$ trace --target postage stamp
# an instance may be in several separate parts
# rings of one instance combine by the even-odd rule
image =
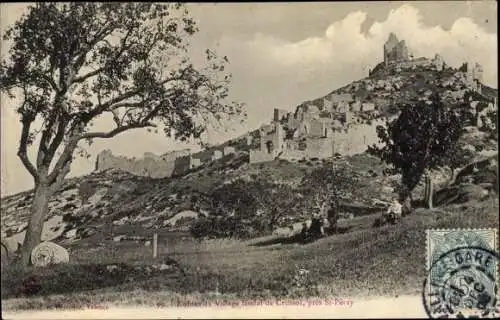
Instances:
[[[424,282],[423,295],[423,301],[426,313],[430,318],[451,317],[495,317],[499,315],[498,300],[498,234],[496,229],[453,229],[449,230],[427,230],[426,260],[427,264],[427,275]]]

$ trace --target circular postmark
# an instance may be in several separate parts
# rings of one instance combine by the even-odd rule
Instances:
[[[430,318],[467,317],[474,317],[499,316],[497,292],[498,268],[499,254],[490,250],[480,247],[469,246],[456,248],[448,251],[439,256],[430,267],[423,287],[423,302],[426,313]]]

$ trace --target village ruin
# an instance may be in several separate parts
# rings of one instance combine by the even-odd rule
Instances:
[[[369,146],[378,144],[377,126],[383,126],[396,115],[381,114],[384,102],[370,97],[370,93],[377,98],[387,99],[398,94],[403,84],[398,74],[420,68],[441,72],[447,67],[443,58],[438,54],[432,59],[422,57],[414,58],[407,47],[404,40],[400,40],[392,32],[383,46],[383,61],[369,71],[369,77],[354,83],[349,90],[338,90],[313,102],[306,102],[298,106],[294,112],[276,108],[270,123],[262,125],[259,129],[245,136],[247,149],[250,163],[270,162],[278,158],[293,161],[308,159],[323,159],[335,156],[353,155],[363,153]],[[159,178],[177,175],[237,152],[242,151],[232,146],[225,146],[194,153],[188,149],[171,152],[160,156],[148,153],[141,159],[132,159],[114,155],[107,149],[98,155],[95,169],[98,171],[115,168],[130,172],[137,175]],[[467,61],[450,79],[443,79],[440,85],[446,89],[443,96],[456,101],[463,101],[466,89],[481,94],[481,86],[483,70],[480,64]],[[477,101],[470,100],[471,110],[477,118],[477,126],[491,125],[485,118],[485,114],[496,107],[496,98],[494,103],[489,102],[488,107],[476,111]],[[428,99],[433,92],[428,91],[418,92],[420,101]],[[358,94],[361,90],[368,94]]]

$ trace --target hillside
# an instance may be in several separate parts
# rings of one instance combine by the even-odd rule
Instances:
[[[118,170],[109,170],[67,180],[60,192],[55,195],[49,206],[49,214],[46,221],[47,228],[44,232],[46,238],[62,240],[66,238],[72,239],[85,238],[100,232],[100,237],[106,237],[119,232],[119,226],[140,226],[148,229],[165,227],[167,220],[180,212],[193,209],[192,197],[206,194],[210,190],[238,178],[252,179],[259,175],[266,175],[273,180],[297,186],[303,176],[322,162],[308,162],[294,163],[278,160],[263,164],[246,164],[246,154],[241,153],[213,163],[209,166],[198,168],[181,177],[155,179],[137,176]],[[19,239],[27,225],[27,216],[32,195],[32,190],[2,199],[2,233],[8,238]],[[370,177],[369,171],[373,174],[381,175],[382,168],[378,160],[372,157],[361,155],[352,158],[352,167],[362,176]],[[88,202],[83,205],[80,190],[82,184],[91,184],[92,190]],[[339,164],[347,160],[337,160]],[[357,201],[364,201],[361,197]]]
[[[210,191],[239,179],[250,181],[260,176],[276,183],[285,183],[296,189],[305,175],[315,168],[327,163],[347,168],[352,176],[359,180],[359,186],[343,200],[345,211],[363,212],[367,210],[357,208],[369,207],[378,201],[384,201],[390,198],[399,180],[399,176],[387,176],[383,174],[385,168],[378,159],[362,154],[334,158],[291,160],[277,159],[259,163],[249,162],[249,151],[259,146],[258,134],[251,132],[251,141],[244,135],[197,153],[197,158],[203,160],[197,166],[175,173],[171,177],[159,178],[147,177],[116,169],[110,169],[95,172],[89,175],[68,180],[50,203],[43,239],[71,241],[96,236],[103,238],[123,232],[130,226],[139,226],[146,229],[171,228],[169,220],[179,213],[194,210],[196,199],[205,198]],[[433,91],[438,91],[447,102],[454,105],[464,101],[467,93],[473,101],[492,101],[499,91],[482,84],[481,90],[468,90],[464,72],[447,66],[439,72],[424,58],[427,64],[395,71],[380,67],[365,78],[335,90],[320,98],[305,102],[297,106],[297,110],[314,105],[323,112],[327,102],[350,95],[354,101],[374,103],[380,116],[392,114],[397,111],[394,106],[428,98]],[[24,236],[32,193],[28,191],[2,199],[2,238],[6,238],[15,246]],[[463,145],[478,156],[495,154],[498,149],[496,136],[485,130],[469,126],[461,139]],[[438,186],[445,185],[452,175],[446,167],[434,174]],[[224,150],[232,147],[230,154],[224,153],[215,158],[209,159],[216,150]],[[163,155],[173,159],[178,155],[185,156],[187,149]],[[415,190],[417,198],[422,191],[422,185]],[[294,216],[290,221],[297,222],[304,217]],[[162,163],[172,170],[171,162]],[[86,203],[82,203],[84,197],[89,199]],[[201,207],[204,212],[210,209]],[[81,190],[90,186],[90,190]]]
[[[374,215],[340,221],[340,227],[350,230],[346,233],[328,237],[306,245],[282,244],[263,246],[255,245],[260,239],[242,242],[233,240],[196,242],[190,240],[183,234],[160,232],[158,246],[159,256],[156,260],[151,258],[150,248],[132,243],[101,240],[94,242],[80,242],[68,245],[72,256],[71,264],[23,271],[11,269],[2,272],[2,309],[7,310],[55,308],[84,308],[96,303],[107,305],[139,305],[159,307],[203,304],[214,300],[230,302],[241,299],[260,299],[353,297],[360,295],[385,295],[420,294],[425,270],[422,258],[425,251],[425,230],[432,228],[488,228],[498,224],[498,198],[494,196],[486,199],[469,201],[463,204],[447,205],[435,210],[419,209],[403,219],[400,225],[372,228]],[[36,278],[42,290],[32,293],[25,291],[22,280]],[[300,270],[307,270],[307,277],[300,276]]]
[[[156,179],[138,176],[122,171],[113,169],[67,180],[61,190],[55,195],[50,203],[43,234],[45,240],[61,241],[67,243],[86,238],[102,239],[130,233],[137,228],[147,230],[174,230],[178,229],[168,221],[178,214],[195,209],[195,199],[206,196],[210,191],[238,179],[250,181],[262,176],[277,183],[284,183],[297,188],[306,174],[327,162],[348,169],[351,175],[358,180],[358,187],[343,200],[345,213],[362,214],[379,201],[389,200],[398,184],[399,175],[384,175],[385,167],[377,158],[364,154],[336,159],[292,162],[281,160],[257,164],[247,164],[247,153],[240,152],[195,169],[182,176],[169,178]],[[28,191],[2,199],[2,236],[13,248],[23,239],[33,192]],[[463,142],[477,151],[477,160],[496,153],[496,141],[486,139],[483,133],[473,130],[462,138]],[[435,172],[434,178],[438,187],[446,185],[451,179],[451,173],[446,168]],[[82,185],[91,185],[87,203],[83,203]],[[297,222],[308,218],[301,216],[291,216],[286,221]],[[423,184],[414,190],[417,198],[423,194]]]
[[[440,71],[426,67],[416,67],[415,69],[409,70],[403,70],[386,74],[375,74],[356,81],[332,91],[324,96],[301,103],[297,108],[306,107],[313,104],[323,111],[325,99],[331,99],[332,96],[342,94],[352,94],[355,100],[363,102],[374,102],[382,116],[393,114],[398,110],[390,110],[389,106],[410,104],[422,99],[429,97],[432,92],[436,92],[443,96],[447,103],[455,104],[462,101],[467,90],[467,83],[464,73],[454,68],[450,67]],[[484,100],[492,102],[494,98],[498,97],[498,90],[487,86],[483,84],[481,87],[481,93],[474,92],[474,100]]]
[[[351,296],[359,294],[418,294],[425,271],[422,258],[425,244],[425,230],[432,228],[476,228],[498,226],[498,139],[492,130],[468,123],[459,143],[473,154],[470,164],[452,172],[448,166],[430,173],[435,184],[434,209],[423,209],[421,201],[424,193],[423,181],[415,188],[413,195],[415,210],[396,225],[379,226],[377,222],[386,205],[397,193],[401,176],[395,175],[378,159],[365,153],[291,159],[282,159],[279,153],[269,161],[251,162],[252,150],[262,145],[259,130],[226,142],[197,153],[198,159],[207,159],[178,172],[168,163],[164,165],[175,174],[160,178],[120,169],[97,170],[89,175],[68,179],[50,201],[41,239],[59,243],[69,251],[70,263],[46,268],[2,268],[2,309],[81,307],[99,303],[163,306],[202,303],[215,299],[230,301],[237,299]],[[268,224],[260,209],[238,220],[233,219],[235,211],[226,210],[221,217],[215,204],[214,191],[223,190],[231,202],[236,194],[273,193],[277,184],[289,187],[291,198],[301,199],[305,189],[314,190],[304,182],[313,171],[326,165],[332,166],[351,181],[350,191],[342,190],[337,231],[309,244],[294,241],[303,224],[311,223],[312,207],[284,209],[272,230],[256,227]],[[398,75],[376,74],[333,91],[325,96],[299,105],[297,110],[315,105],[321,112],[327,103],[347,93],[360,101],[373,103],[380,117],[398,112],[393,106],[428,98],[433,91],[441,93],[448,103],[467,109],[463,74],[449,68],[441,72],[417,67],[413,71],[401,71]],[[14,257],[26,231],[33,190],[1,198],[1,220],[2,242],[8,246],[9,258]],[[224,232],[209,236],[192,233],[192,226],[208,225],[207,221],[216,221],[211,230],[240,227],[234,221],[253,231],[228,238]],[[483,92],[472,92],[472,101],[489,103],[498,91],[483,85]],[[232,189],[237,181],[244,186],[263,180],[270,183],[263,189]],[[154,233],[158,235],[158,257],[152,258],[151,241]],[[35,281],[35,290],[26,285],[27,281]],[[274,194],[271,200],[277,202],[281,195]],[[191,160],[191,156],[179,151],[182,156]],[[303,269],[309,276],[303,278]]]

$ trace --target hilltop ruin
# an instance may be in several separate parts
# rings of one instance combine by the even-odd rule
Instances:
[[[182,174],[190,170],[237,152],[249,153],[249,163],[269,162],[277,158],[293,161],[308,159],[324,159],[339,155],[352,155],[362,153],[371,145],[378,144],[377,126],[384,126],[396,113],[386,111],[397,101],[409,101],[428,100],[433,91],[438,91],[443,98],[451,103],[469,103],[471,111],[477,119],[474,124],[478,127],[493,126],[485,114],[497,109],[496,98],[491,99],[491,94],[487,97],[482,93],[483,69],[480,64],[471,62],[465,63],[457,70],[447,66],[443,58],[437,53],[433,59],[422,57],[414,58],[407,46],[405,40],[400,40],[392,32],[383,46],[383,61],[370,71],[368,77],[336,90],[321,98],[303,103],[295,108],[294,112],[276,108],[270,123],[262,125],[259,129],[215,148],[196,153],[186,150],[175,151],[161,156],[146,153],[143,159],[131,159],[112,155],[110,150],[103,151],[97,158],[96,171],[117,168],[139,175],[159,178]],[[475,95],[465,102],[465,92],[471,92]],[[431,75],[429,79],[422,78],[422,72]]]

